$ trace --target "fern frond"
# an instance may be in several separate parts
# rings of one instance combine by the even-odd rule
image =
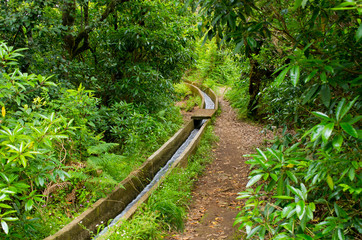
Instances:
[[[113,149],[120,144],[116,143],[102,143],[97,145],[89,147],[87,150],[88,153],[91,154],[101,154],[109,151]]]

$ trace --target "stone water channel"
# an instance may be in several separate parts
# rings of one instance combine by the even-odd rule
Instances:
[[[113,219],[112,225],[117,224],[131,217],[138,208],[162,182],[165,177],[172,172],[173,168],[186,166],[188,158],[197,148],[197,146],[210,120],[205,120],[212,117],[218,108],[218,99],[214,92],[210,89],[206,89],[204,94],[200,89],[190,82],[186,84],[194,94],[202,97],[202,102],[199,109],[192,113],[192,120],[188,122],[155,152],[138,168],[131,172],[107,197],[100,199],[84,212],[69,223],[56,233],[44,239],[47,240],[87,240],[92,238],[91,233],[97,231],[98,225]],[[103,235],[98,237],[103,240]]]
[[[110,224],[101,231],[94,239],[96,239],[103,235],[112,227],[123,217],[124,217],[129,210],[148,192],[152,187],[156,185],[169,169],[170,167],[176,160],[185,150],[191,142],[195,137],[199,131],[201,126],[208,120],[203,119],[200,124],[195,129],[191,131],[190,135],[188,137],[172,156],[165,165],[165,166],[160,169],[149,184],[145,187],[133,201],[129,203],[123,211],[112,220]],[[215,109],[215,104],[209,96],[204,92],[202,92],[205,100],[205,109]]]

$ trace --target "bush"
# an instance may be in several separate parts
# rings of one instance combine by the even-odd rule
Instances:
[[[358,114],[354,115],[352,109],[360,106],[356,98],[350,101],[343,99],[336,104],[332,113],[328,115],[320,112],[312,112],[313,116],[321,122],[311,128],[302,135],[297,134],[293,139],[286,135],[281,139],[277,139],[272,147],[265,150],[257,149],[259,153],[248,155],[253,158],[246,162],[252,166],[251,177],[247,185],[248,189],[240,194],[239,199],[247,199],[246,203],[235,222],[246,229],[247,238],[263,238],[268,237],[274,239],[355,239],[362,234],[361,218],[359,213],[361,188],[361,177],[359,173],[361,168],[360,151],[362,135],[361,131],[355,128],[362,117]]]
[[[19,50],[13,51],[11,47],[7,47],[4,43],[0,43],[0,49],[1,55],[0,64],[4,67],[0,73],[0,84],[2,89],[0,97],[0,103],[2,107],[2,114],[0,136],[0,166],[1,170],[0,175],[0,211],[1,225],[3,230],[6,234],[18,224],[24,224],[27,217],[34,208],[35,202],[43,202],[41,192],[47,182],[52,181],[64,180],[68,175],[64,170],[62,155],[64,151],[59,145],[63,139],[68,138],[68,128],[72,123],[67,119],[55,113],[43,109],[45,103],[35,99],[32,104],[27,97],[27,93],[37,91],[48,92],[48,86],[54,85],[49,79],[40,75],[21,73],[16,67],[17,63],[16,58],[20,56]]]

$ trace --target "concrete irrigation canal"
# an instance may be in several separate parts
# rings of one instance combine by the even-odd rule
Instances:
[[[199,110],[195,112],[190,121],[153,154],[152,154],[140,168],[134,171],[125,179],[120,183],[121,187],[116,188],[108,197],[98,200],[92,207],[76,218],[57,233],[44,239],[47,240],[53,240],[57,239],[66,240],[82,240],[91,239],[90,231],[96,232],[98,224],[102,222],[108,222],[113,219],[109,225],[100,232],[97,238],[107,232],[109,228],[120,223],[120,221],[128,219],[137,209],[161,183],[166,176],[177,166],[185,166],[190,155],[195,151],[203,133],[206,127],[210,122],[209,118],[213,116],[218,108],[218,100],[213,90],[207,89],[203,92],[197,87],[191,84],[187,84],[193,94],[201,96],[202,102]]]

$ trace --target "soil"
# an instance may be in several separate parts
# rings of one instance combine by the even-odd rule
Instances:
[[[200,177],[196,183],[192,195],[192,200],[186,222],[184,232],[171,234],[167,239],[172,240],[219,240],[224,239],[229,240],[236,239],[240,239],[242,234],[233,224],[236,217],[243,202],[236,199],[238,193],[244,190],[248,181],[249,165],[244,163],[248,158],[242,156],[246,154],[254,153],[256,147],[259,147],[265,143],[265,139],[273,137],[270,133],[266,135],[260,131],[264,128],[258,124],[238,120],[235,112],[227,101],[220,97],[221,114],[216,120],[214,129],[215,133],[219,138],[217,145],[213,150],[214,154],[214,161],[206,169],[204,175]]]

